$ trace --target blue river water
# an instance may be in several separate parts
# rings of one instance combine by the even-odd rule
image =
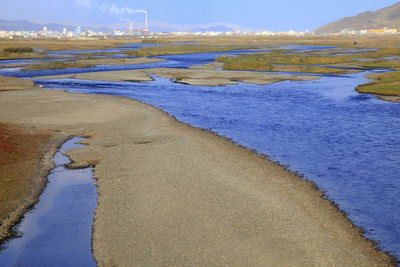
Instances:
[[[48,183],[38,202],[33,209],[27,212],[15,230],[21,236],[8,239],[0,249],[0,267],[19,266],[30,266],[34,267],[49,266],[69,266],[74,267],[85,266],[96,266],[92,253],[91,245],[92,229],[94,211],[97,205],[97,194],[91,169],[70,170],[65,168],[64,164],[70,163],[70,159],[61,153],[65,150],[83,146],[75,144],[83,138],[73,138],[65,143],[56,154],[53,160],[56,166],[48,177]]]
[[[365,230],[365,236],[378,242],[380,248],[400,258],[400,188],[400,104],[379,100],[375,96],[356,93],[355,87],[368,81],[363,75],[379,71],[369,70],[357,74],[337,75],[323,75],[319,80],[294,82],[287,81],[266,85],[254,85],[242,83],[235,85],[212,87],[179,84],[167,79],[157,77],[151,82],[112,82],[65,79],[43,80],[38,77],[33,78],[36,83],[51,88],[66,90],[73,92],[117,95],[138,100],[157,107],[174,116],[179,120],[195,126],[210,130],[265,155],[317,184],[320,189],[343,210],[354,223]],[[30,72],[15,70],[4,70],[7,76],[27,77],[96,71],[161,67],[174,67],[185,68],[192,65],[210,63],[217,55],[238,54],[250,51],[238,51],[164,56],[165,62],[138,65],[120,66],[99,66],[88,70],[77,69]],[[307,49],[318,49],[322,47],[293,47],[299,51]]]

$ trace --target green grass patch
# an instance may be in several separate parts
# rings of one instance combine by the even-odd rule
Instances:
[[[246,47],[224,46],[204,46],[187,45],[183,46],[167,46],[147,47],[137,50],[129,50],[125,52],[128,56],[136,56],[140,57],[153,56],[169,55],[178,54],[202,53],[209,52],[215,52],[228,51],[242,49],[254,49],[254,47]]]
[[[335,68],[321,67],[317,66],[297,65],[281,65],[279,66],[273,66],[271,70],[273,71],[294,72],[312,73],[319,74],[340,74],[353,73],[354,71],[352,70]]]
[[[400,82],[394,82],[392,83],[387,83],[383,84],[377,83],[370,84],[359,86],[357,87],[357,91],[361,93],[366,93],[382,95],[392,95],[399,96],[400,94]]]
[[[28,67],[23,69],[24,70],[47,70],[56,69],[75,68],[84,68],[96,66],[93,64],[84,63],[78,62],[51,62],[49,63],[42,63],[34,64]]]
[[[400,49],[398,48],[381,48],[383,49],[378,49],[375,51],[360,54],[356,55],[352,55],[353,58],[359,58],[370,59],[386,57],[395,56],[399,56],[400,54]]]
[[[363,62],[358,64],[361,67],[365,68],[384,69],[395,69],[400,68],[400,61],[398,60],[385,60],[381,59],[383,60],[364,61]]]
[[[374,79],[376,81],[358,86],[357,91],[361,93],[367,93],[385,95],[400,95],[400,71],[396,71],[394,72],[390,72],[375,74],[368,75],[367,77]]]
[[[0,60],[3,59],[9,59],[28,58],[32,58],[43,57],[41,54],[35,53],[33,48],[29,47],[6,47],[0,51]]]
[[[161,43],[161,41],[157,39],[145,39],[141,40],[141,43],[150,44],[156,44]]]
[[[383,83],[388,83],[400,81],[400,71],[395,71],[391,72],[377,73],[367,75],[368,78],[376,80],[376,82]]]
[[[34,51],[34,49],[30,47],[7,47],[9,48],[5,48],[2,50],[6,53],[33,53]]]
[[[272,51],[274,52],[235,56],[237,57],[221,56],[215,60],[223,63],[223,68],[233,70],[254,70],[277,71],[293,71],[298,72],[321,73],[341,73],[345,72],[344,70],[328,68],[316,66],[308,66],[311,65],[326,65],[342,63],[347,63],[352,61],[348,56],[334,56],[330,57],[318,55],[283,53],[286,51]]]

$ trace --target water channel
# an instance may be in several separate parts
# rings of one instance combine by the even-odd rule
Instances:
[[[96,266],[92,253],[91,244],[93,217],[97,202],[97,193],[91,168],[75,170],[67,169],[64,165],[71,162],[68,157],[62,154],[63,151],[83,146],[75,143],[83,138],[73,138],[64,143],[53,159],[55,166],[48,177],[48,183],[38,202],[31,211],[26,212],[22,220],[14,229],[18,235],[3,243],[0,252],[0,266],[69,266],[73,267],[86,266]]]

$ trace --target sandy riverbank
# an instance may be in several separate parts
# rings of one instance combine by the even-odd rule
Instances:
[[[33,81],[29,80],[20,79],[12,77],[8,77],[0,76],[0,92],[4,91],[21,90],[30,89],[34,87],[34,85]]]
[[[381,95],[377,95],[377,97],[383,100],[394,102],[400,103],[400,96],[389,96]]]
[[[66,137],[50,129],[38,129],[34,126],[27,126],[15,125],[13,121],[9,121],[5,123],[0,122],[0,241],[8,237],[12,234],[11,228],[19,219],[24,212],[36,202],[46,182],[46,177],[49,171],[53,166],[50,160],[56,151],[58,146],[64,141]],[[0,76],[0,98],[5,95],[1,93],[5,91],[25,90],[34,89],[34,83],[29,80],[24,80],[11,77],[4,77]]]
[[[184,265],[219,266],[225,265],[248,266],[324,266],[328,265],[347,266],[386,266],[392,264],[388,256],[375,250],[372,243],[362,238],[359,231],[328,201],[321,198],[322,194],[309,183],[249,150],[235,145],[230,141],[205,131],[180,123],[160,110],[132,100],[111,96],[75,94],[46,89],[31,89],[0,92],[0,122],[10,122],[56,132],[61,136],[88,136],[86,147],[67,152],[77,166],[94,165],[99,195],[94,225],[93,242],[94,255],[100,266],[180,266]]]
[[[298,81],[305,81],[317,79],[319,78],[315,76],[297,75],[283,75],[271,73],[248,71],[233,71],[206,69],[192,69],[170,68],[154,68],[150,69],[130,70],[119,71],[97,72],[85,73],[66,75],[45,76],[37,78],[47,79],[70,78],[107,81],[152,81],[151,75],[163,77],[173,80],[179,83],[194,85],[213,86],[236,84],[238,82],[244,82],[254,84],[270,84],[276,82],[287,80]]]

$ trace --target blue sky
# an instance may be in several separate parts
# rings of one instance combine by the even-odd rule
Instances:
[[[150,28],[160,28],[183,29],[194,27],[211,26],[221,24],[242,29],[247,28],[256,30],[263,29],[276,31],[297,30],[312,30],[322,25],[346,16],[351,16],[366,11],[371,11],[391,5],[399,1],[389,0],[284,0],[248,0],[244,1],[230,0],[144,0],[140,1],[134,0],[7,0],[0,0],[1,7],[0,12],[0,19],[25,19],[37,22],[53,22],[87,24],[111,24],[126,23],[133,20],[139,28],[143,20],[144,14],[133,10],[147,10],[149,14]]]

